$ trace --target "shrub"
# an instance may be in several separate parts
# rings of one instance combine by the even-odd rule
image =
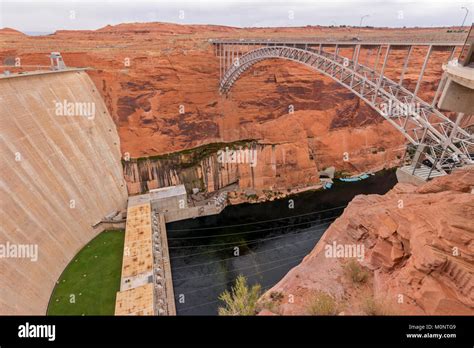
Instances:
[[[333,297],[323,292],[319,292],[314,295],[309,304],[309,309],[308,307],[309,314],[314,315],[336,315],[338,310],[337,305]]]
[[[265,296],[257,305],[257,312],[259,312],[264,308],[276,314],[280,313],[279,312],[280,301],[284,298],[284,294],[281,292],[277,291],[274,291],[270,292],[269,296]]]
[[[282,293],[278,291],[272,291],[270,294],[270,298],[274,301],[279,301],[283,299],[284,297],[283,293]]]
[[[355,259],[351,259],[350,261],[346,263],[344,267],[345,271],[345,272],[352,281],[353,283],[360,284],[364,283],[368,280],[369,273],[365,270],[362,267]]]
[[[256,315],[256,305],[261,293],[261,286],[258,284],[254,285],[250,288],[248,287],[246,278],[242,275],[239,275],[235,281],[235,285],[231,287],[231,292],[225,290],[218,298],[225,303],[225,307],[218,307],[218,315],[235,315],[233,316],[242,315]]]
[[[365,314],[370,315],[378,316],[383,315],[390,315],[393,313],[392,312],[387,305],[377,300],[372,296],[369,297],[365,298],[363,302],[362,303],[362,310],[363,310]]]

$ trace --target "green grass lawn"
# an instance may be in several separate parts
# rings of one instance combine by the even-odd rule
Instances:
[[[63,272],[53,291],[47,311],[47,315],[114,315],[116,293],[120,287],[121,270],[125,232],[121,229],[111,231],[104,231],[88,243],[72,260]]]

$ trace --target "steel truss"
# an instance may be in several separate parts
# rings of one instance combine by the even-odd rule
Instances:
[[[450,60],[452,58],[456,45],[445,46],[427,43],[428,49],[414,92],[403,87],[403,80],[411,53],[414,45],[406,44],[353,44],[353,54],[351,59],[339,55],[340,44],[334,44],[334,52],[326,52],[322,49],[328,44],[311,45],[305,44],[268,44],[261,47],[253,48],[242,54],[239,46],[246,43],[235,43],[227,44],[215,41],[216,53],[220,58],[220,94],[227,94],[242,73],[258,62],[267,59],[280,58],[301,63],[331,78],[348,89],[363,100],[402,133],[410,143],[423,150],[424,155],[432,162],[432,169],[424,180],[428,180],[434,169],[437,174],[446,174],[447,167],[461,166],[474,163],[470,154],[474,153],[474,139],[467,131],[460,127],[459,120],[453,121],[434,107],[435,103],[443,84],[441,80],[438,85],[438,89],[432,103],[425,102],[417,96],[432,49],[446,49],[451,50]],[[388,78],[384,74],[391,49],[407,49],[400,80],[396,82]],[[369,47],[369,54],[377,50],[374,68],[361,64],[359,59],[361,47]],[[376,71],[382,50],[385,51],[380,71]],[[417,166],[416,162],[413,166],[413,174]],[[395,109],[403,112],[391,112]]]

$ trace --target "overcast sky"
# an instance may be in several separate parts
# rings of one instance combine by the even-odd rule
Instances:
[[[188,24],[213,24],[246,27],[325,25],[358,25],[362,15],[370,15],[364,19],[363,25],[396,27],[411,26],[441,26],[460,25],[466,13],[462,6],[469,8],[470,12],[466,20],[466,25],[472,24],[473,0],[330,0],[190,0],[84,0],[80,1],[66,0],[43,1],[39,0],[0,0],[0,27],[10,27],[25,32],[53,32],[59,29],[96,29],[104,26],[128,22],[170,22]]]

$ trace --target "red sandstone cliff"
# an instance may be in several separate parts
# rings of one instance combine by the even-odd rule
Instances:
[[[356,96],[330,79],[299,64],[282,60],[262,61],[242,75],[227,98],[218,94],[219,64],[209,38],[282,37],[347,40],[355,35],[357,28],[329,28],[314,26],[295,28],[237,28],[207,25],[184,25],[161,23],[134,23],[105,27],[98,30],[60,31],[48,36],[5,35],[0,32],[0,60],[6,64],[20,58],[23,65],[49,65],[48,53],[52,51],[61,51],[67,66],[92,67],[88,72],[105,101],[119,131],[122,153],[129,153],[131,157],[144,157],[180,151],[215,142],[232,142],[244,139],[252,139],[266,145],[274,145],[275,159],[265,153],[253,174],[242,172],[241,186],[259,189],[285,189],[297,186],[311,186],[316,182],[318,170],[330,166],[353,173],[379,169],[395,165],[403,153],[405,140],[403,136]],[[464,35],[448,33],[442,28],[398,29],[374,29],[364,28],[361,34],[364,38],[378,40],[420,40],[461,41]],[[415,50],[405,80],[407,85],[414,86],[424,57],[424,51]],[[426,79],[436,81],[441,73],[441,63],[447,59],[449,52],[433,52],[433,60],[425,73]],[[395,50],[386,73],[395,78],[399,74],[404,52]],[[436,85],[427,83],[422,86],[420,95],[433,95]],[[288,112],[290,104],[295,109],[293,115]],[[371,65],[376,57],[373,53],[369,60]],[[349,157],[348,161],[343,160],[346,152]],[[128,185],[142,185],[135,181]]]
[[[336,313],[353,314],[424,314],[433,315],[474,314],[474,169],[463,170],[451,175],[434,180],[419,187],[407,184],[398,184],[386,195],[358,195],[348,206],[341,217],[333,223],[312,251],[276,285],[259,300],[265,309],[260,314],[309,314],[311,304],[321,298],[321,293],[326,293],[335,299]],[[347,269],[348,257],[331,258],[327,251],[334,242],[339,245],[363,246],[365,251],[360,270],[368,273],[365,281],[353,282]]]

